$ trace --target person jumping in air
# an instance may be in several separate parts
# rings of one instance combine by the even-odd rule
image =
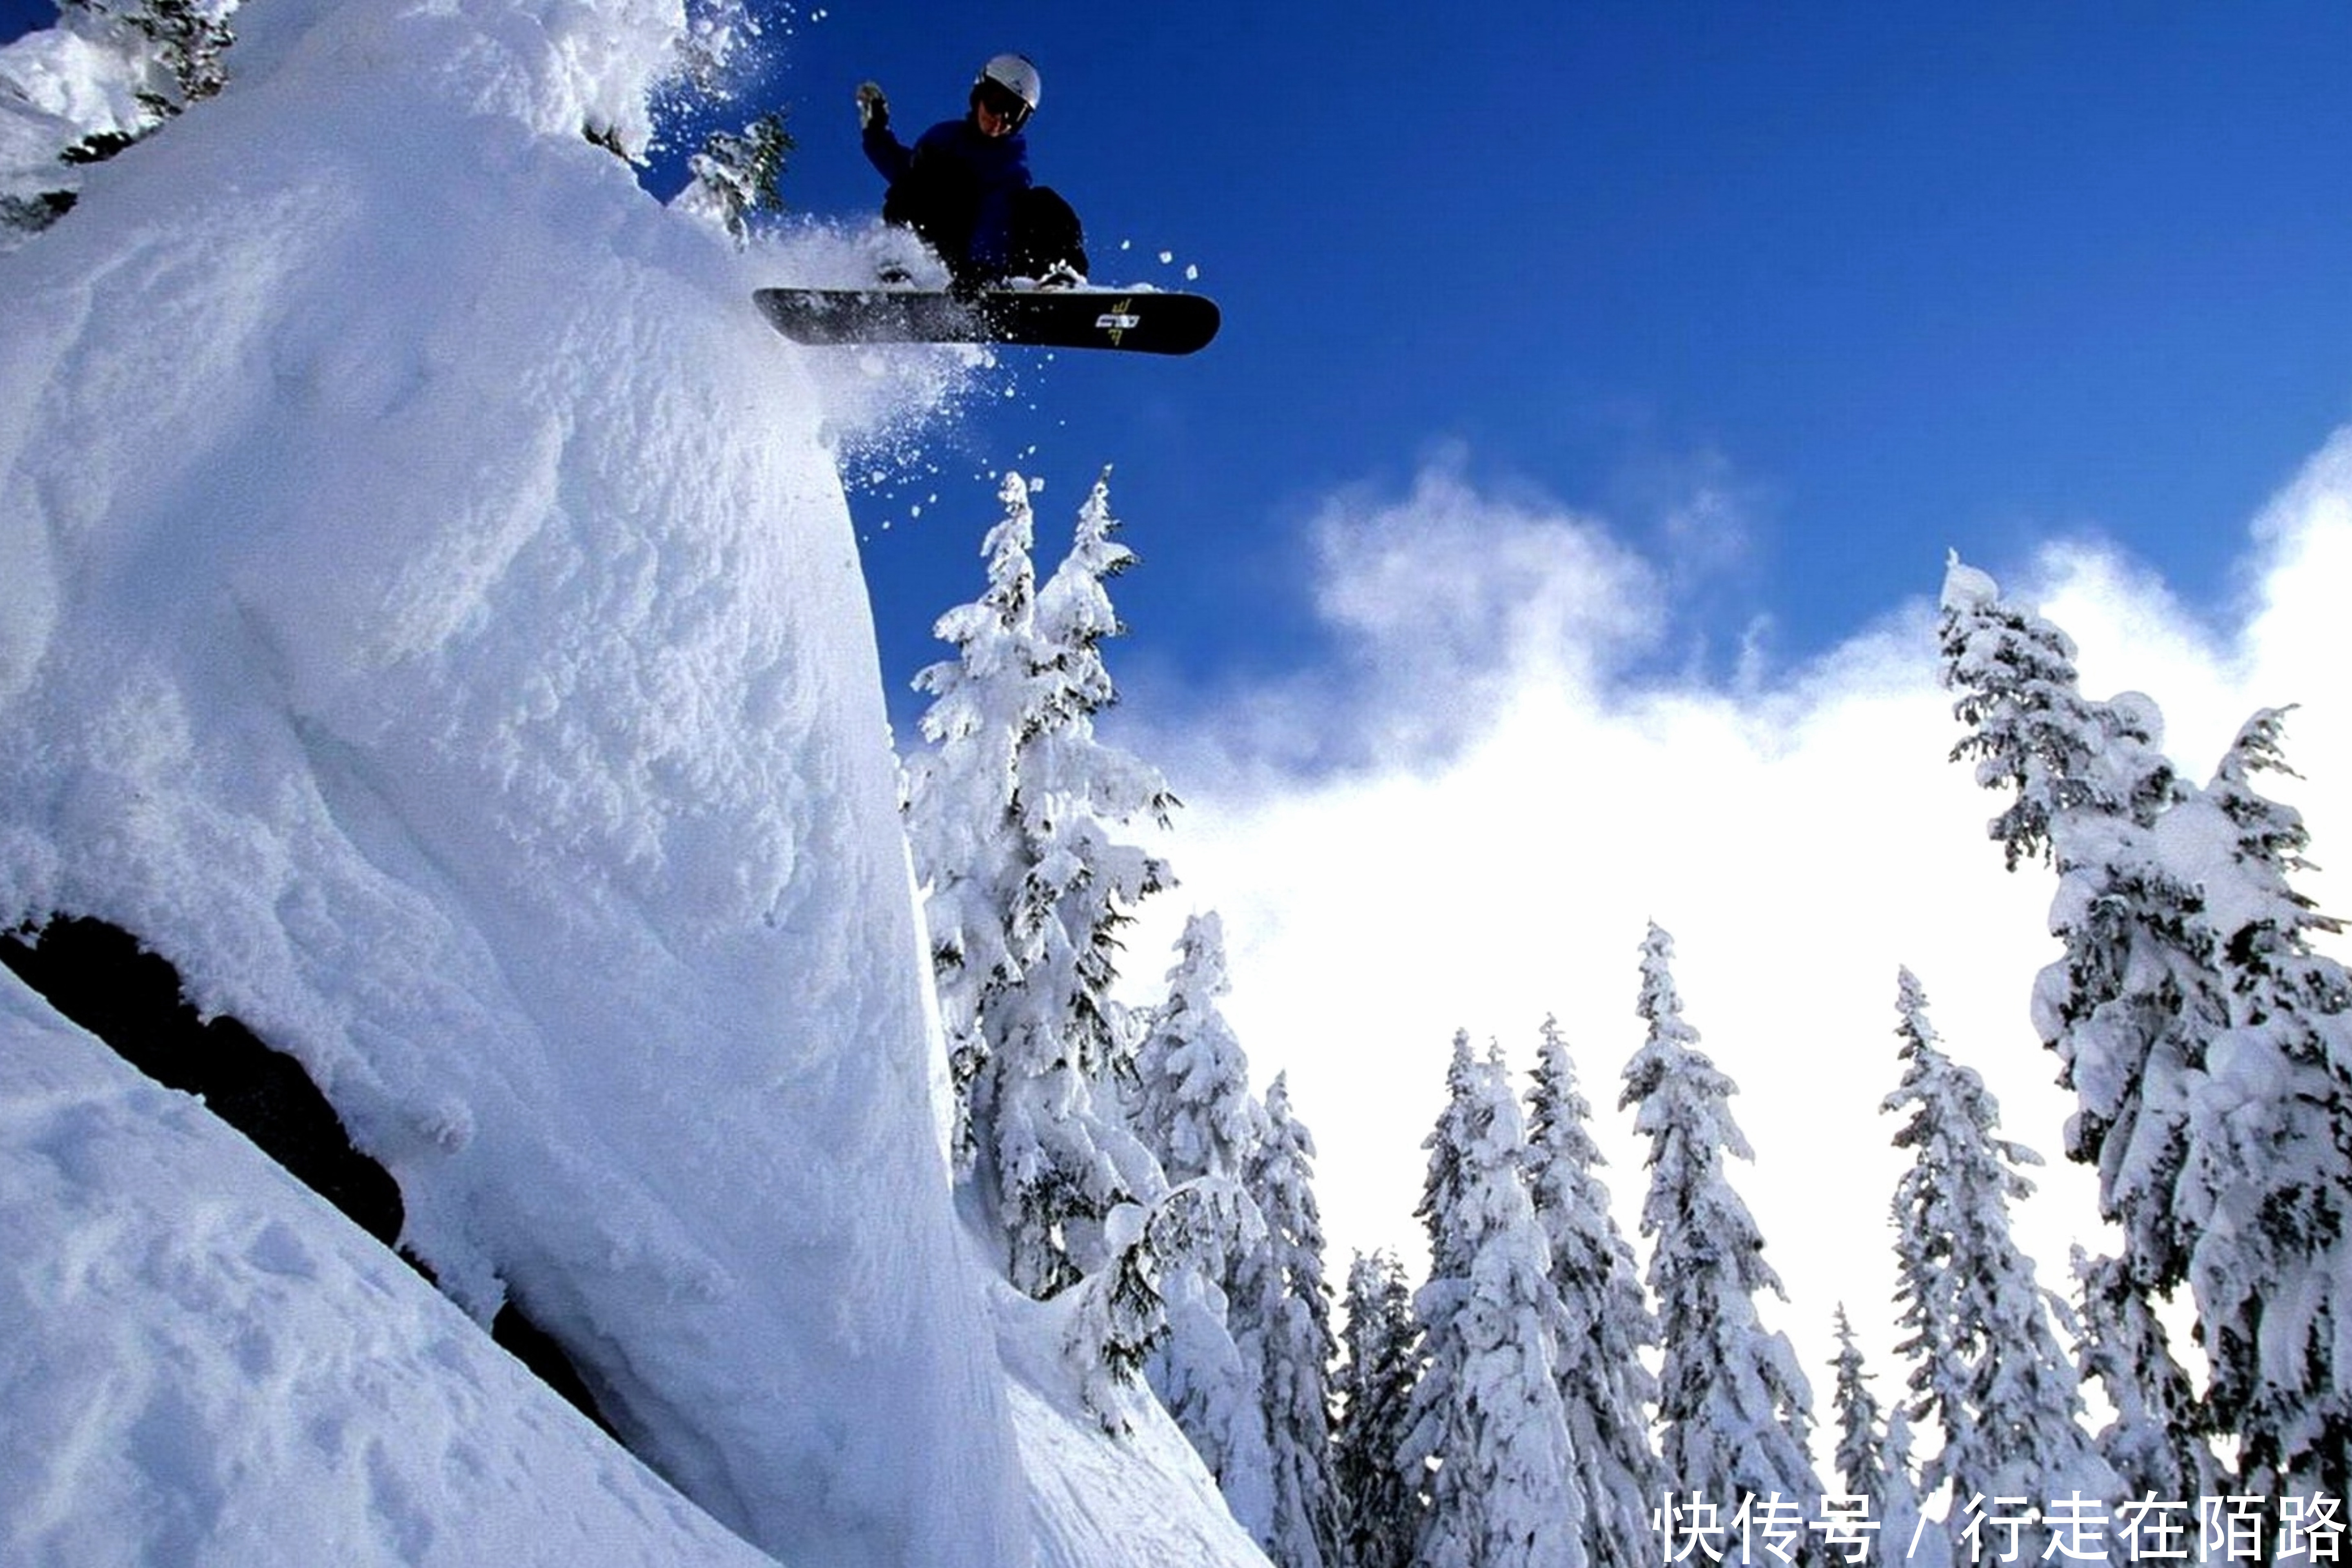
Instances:
[[[1024,128],[1040,102],[1041,80],[1035,65],[1022,54],[999,54],[986,62],[971,86],[966,117],[933,125],[908,147],[890,128],[887,100],[877,83],[866,81],[856,92],[864,153],[888,184],[882,210],[886,222],[909,228],[931,247],[950,269],[952,289],[967,293],[1024,277],[1047,286],[1082,283],[1088,269],[1080,222],[1072,207],[1051,189],[1034,184],[1027,163]]]

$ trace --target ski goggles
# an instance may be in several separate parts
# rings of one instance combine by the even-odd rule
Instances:
[[[1009,88],[989,77],[976,83],[973,91],[974,106],[987,108],[993,116],[1006,122],[1010,130],[1018,131],[1024,125],[1031,113],[1031,106]]]

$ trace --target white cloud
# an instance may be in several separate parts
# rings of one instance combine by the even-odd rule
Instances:
[[[1958,734],[1934,668],[1928,562],[1919,597],[1809,669],[1735,688],[1630,685],[1626,674],[1668,614],[1662,578],[1596,523],[1521,498],[1488,499],[1443,466],[1396,503],[1343,496],[1325,511],[1319,606],[1355,640],[1357,661],[1344,689],[1255,693],[1229,722],[1147,742],[1190,805],[1167,848],[1183,882],[1130,942],[1132,972],[1155,978],[1185,910],[1221,910],[1233,949],[1232,1016],[1262,1082],[1282,1068],[1321,1147],[1319,1191],[1339,1268],[1351,1247],[1418,1246],[1412,1214],[1452,1032],[1497,1037],[1522,1069],[1548,1012],[1564,1024],[1605,1146],[1621,1221],[1632,1235],[1644,1173],[1617,1096],[1619,1069],[1639,1043],[1635,950],[1651,918],[1675,934],[1685,1014],[1742,1091],[1734,1105],[1758,1158],[1736,1173],[1793,1299],[1766,1314],[1795,1337],[1826,1415],[1830,1314],[1843,1300],[1875,1350],[1881,1395],[1895,1391],[1886,1207],[1899,1163],[1877,1104],[1893,1085],[1895,968],[1917,972],[1946,1043],[2000,1095],[2007,1132],[2050,1160],[2020,1223],[2051,1287],[2063,1290],[2066,1242],[2098,1242],[2089,1175],[2059,1157],[2067,1098],[2027,1020],[2031,976],[2055,951],[2043,931],[2051,880],[2039,868],[2008,875],[1983,826],[2000,805],[1946,757]],[[2201,780],[2239,723],[2258,705],[2302,700],[2289,742],[2309,782],[2299,793],[2326,860],[2331,832],[2352,835],[2352,717],[2342,701],[2329,614],[2352,565],[2352,437],[2347,437],[2259,521],[2248,622],[2222,636],[2194,625],[2159,584],[2108,554],[2056,550],[2019,589],[2074,635],[2094,694],[2137,687],[2163,705],[2180,766]],[[1369,715],[1387,747],[1344,771],[1299,772],[1294,725],[1360,721]]]
[[[1617,542],[1597,521],[1564,511],[1533,497],[1487,496],[1464,478],[1458,455],[1442,456],[1426,467],[1401,498],[1356,488],[1329,498],[1307,524],[1315,573],[1312,602],[1336,648],[1331,664],[1278,683],[1226,694],[1199,728],[1154,737],[1150,754],[1164,762],[1172,754],[1194,774],[1224,780],[1266,774],[1270,787],[1287,793],[1295,774],[1333,768],[1379,772],[1435,768],[1488,728],[1536,670],[1585,684],[1603,680],[1654,646],[1668,602],[1663,580],[1641,557]]]
[[[1601,670],[1650,640],[1657,586],[1646,564],[1611,539],[1599,523],[1532,503],[1485,498],[1451,464],[1423,469],[1409,496],[1387,502],[1359,492],[1337,499],[1320,512],[1313,528],[1322,573],[1315,595],[1322,618],[1346,634],[1379,676],[1383,694],[1425,703],[1457,681],[1564,661],[1581,671]]]

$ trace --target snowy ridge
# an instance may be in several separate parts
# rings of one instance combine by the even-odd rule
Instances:
[[[89,176],[71,216],[0,263],[0,924],[87,913],[130,930],[179,967],[194,999],[296,1056],[404,1192],[409,1247],[478,1321],[512,1296],[563,1343],[630,1447],[720,1524],[788,1563],[1020,1564],[1070,1507],[1095,1521],[1053,1561],[1157,1562],[1135,1513],[1182,1511],[1200,1561],[1251,1562],[1171,1429],[1144,1411],[1130,1448],[1077,1436],[1034,1384],[1009,1384],[997,1336],[1052,1331],[1030,1308],[990,1303],[950,1200],[929,1091],[936,1042],[870,624],[830,443],[954,376],[952,358],[840,374],[781,344],[751,310],[756,268],[640,192],[628,167],[582,133],[642,145],[646,96],[683,18],[656,0],[475,0],[452,7],[279,0],[242,14],[230,89]],[[56,1121],[12,1115],[0,1145],[55,1195],[15,1215],[5,1289],[45,1300],[56,1257],[89,1242],[33,1212],[72,1211],[226,1137],[181,1100],[93,1064],[67,1081],[122,1168],[80,1173]],[[614,1562],[527,1523],[583,1476],[648,1524],[646,1561],[740,1561],[699,1521],[576,1423],[480,1465],[510,1496],[517,1554],[459,1544],[479,1521],[427,1519],[425,1560]],[[326,1279],[341,1342],[426,1371],[446,1336],[390,1256],[356,1261],[336,1215],[245,1193],[236,1200]],[[138,1525],[14,1489],[0,1493],[0,1556],[54,1537],[68,1561],[140,1560]],[[171,1460],[265,1417],[221,1369],[152,1394]],[[186,1541],[240,1562],[225,1530],[282,1484],[263,1459],[187,1479],[221,1505]],[[75,1036],[9,991],[10,1095],[48,1104],[47,1058]],[[487,1385],[488,1342],[416,1398],[446,1412]],[[91,1368],[72,1357],[45,1395],[12,1361],[12,1392],[71,1407]],[[166,1334],[278,1311],[259,1288]],[[89,1332],[130,1334],[169,1292],[150,1289]],[[395,1521],[341,1562],[412,1558]],[[385,1442],[448,1426],[431,1415],[384,1419]],[[281,1458],[311,1406],[272,1409]],[[249,1279],[229,1245],[188,1264]],[[98,1408],[87,1444],[127,1442]],[[351,1475],[317,1444],[321,1488]]]

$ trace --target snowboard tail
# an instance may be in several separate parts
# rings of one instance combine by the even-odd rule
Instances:
[[[755,290],[754,300],[775,328],[793,341],[810,344],[900,342],[982,342],[1184,355],[1205,346],[1217,333],[1221,319],[1215,301],[1193,293],[1094,289],[983,290],[967,297],[921,289],[768,289]]]

